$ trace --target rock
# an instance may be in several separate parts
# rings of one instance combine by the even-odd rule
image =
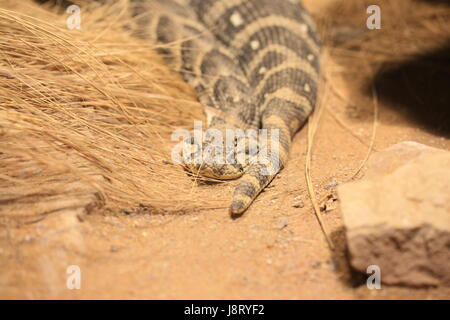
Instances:
[[[30,235],[26,235],[24,239],[24,242],[31,242],[35,240],[36,238],[34,236]]]
[[[331,271],[335,271],[339,269],[339,263],[337,259],[333,257],[332,259],[331,257],[331,259],[327,261],[328,266],[328,270]]]
[[[378,265],[381,270],[381,281],[387,284],[413,286],[421,286],[450,285],[450,152],[429,147],[413,142],[404,142],[373,155],[368,163],[369,167],[364,180],[338,186],[338,192],[345,226],[351,265],[357,270],[366,273],[368,265]]]
[[[300,202],[294,203],[293,207],[296,208],[302,208],[304,207],[304,203],[302,201],[298,201]]]
[[[313,269],[319,269],[321,266],[321,262],[318,260],[315,259],[311,260],[310,264]]]
[[[285,228],[286,226],[287,228],[288,223],[288,219],[286,218],[282,218],[282,220],[281,218],[276,226],[277,229],[281,229],[280,230]]]
[[[304,207],[304,203],[299,196],[295,197],[294,200],[293,207],[296,208],[302,208]]]
[[[338,208],[337,201],[338,199],[336,195],[332,193],[333,194],[328,194],[326,198],[321,204],[319,207],[322,212],[329,212],[334,210]]]
[[[430,154],[437,153],[448,153],[447,151],[435,148],[412,141],[406,141],[394,145],[379,152],[372,155],[367,163],[368,170],[365,173],[365,178],[369,178],[394,172],[394,171],[408,162],[413,160],[424,153]]]
[[[339,184],[337,180],[333,179],[330,183],[325,186],[325,189],[329,190],[330,189],[335,188]]]

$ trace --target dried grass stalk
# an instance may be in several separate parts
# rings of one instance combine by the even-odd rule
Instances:
[[[134,38],[122,27],[133,20],[126,13],[127,1],[117,1],[113,6],[83,6],[82,30],[67,30],[65,20],[67,16],[53,13],[30,1],[4,5],[0,13],[0,218],[9,220],[23,218],[32,219],[69,207],[84,207],[88,210],[95,207],[128,208],[142,204],[160,212],[191,210],[198,207],[211,207],[211,199],[207,205],[203,192],[191,192],[192,181],[178,165],[172,164],[170,156],[172,144],[170,138],[171,132],[179,127],[191,127],[194,119],[201,119],[201,106],[197,103],[192,89],[174,72],[168,69],[154,52],[152,44]]]

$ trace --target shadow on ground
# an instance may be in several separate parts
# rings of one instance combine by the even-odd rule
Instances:
[[[331,239],[335,246],[335,248],[332,254],[332,258],[336,267],[336,269],[340,274],[339,278],[344,285],[352,288],[356,288],[361,286],[365,284],[365,275],[354,270],[349,263],[350,259],[346,239],[345,228],[341,227],[331,234]]]
[[[437,50],[414,58],[401,64],[387,65],[379,70],[375,76],[373,81],[377,89],[380,101],[387,106],[395,109],[426,129],[434,134],[443,135],[450,137],[450,41],[446,46]],[[370,92],[373,83],[370,83],[366,90]]]

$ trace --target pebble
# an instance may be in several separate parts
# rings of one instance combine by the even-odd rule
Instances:
[[[336,271],[339,267],[339,263],[336,258],[331,258],[328,262],[329,266],[330,267],[328,267],[330,271]]]
[[[295,208],[303,208],[304,206],[304,202],[301,200],[299,200],[297,201],[293,204],[294,209]]]
[[[322,263],[318,260],[314,259],[311,262],[311,267],[315,269],[316,269],[320,268],[321,264]]]
[[[26,237],[25,235],[24,241],[26,242],[30,242],[35,240],[35,237],[28,235]]]
[[[276,227],[276,228],[281,230],[282,229],[283,229],[288,226],[288,220],[287,218],[284,218],[280,219]]]
[[[337,182],[334,178],[330,183],[325,186],[325,189],[331,189],[335,187],[339,184],[338,181]]]

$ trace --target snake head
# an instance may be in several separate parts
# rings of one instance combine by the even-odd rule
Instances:
[[[258,145],[253,131],[237,129],[219,129],[210,127],[206,131],[201,133],[195,132],[188,137],[183,142],[183,148],[182,152],[183,164],[186,169],[196,175],[211,178],[223,180],[237,179],[242,176],[245,170],[255,159],[258,153]]]

